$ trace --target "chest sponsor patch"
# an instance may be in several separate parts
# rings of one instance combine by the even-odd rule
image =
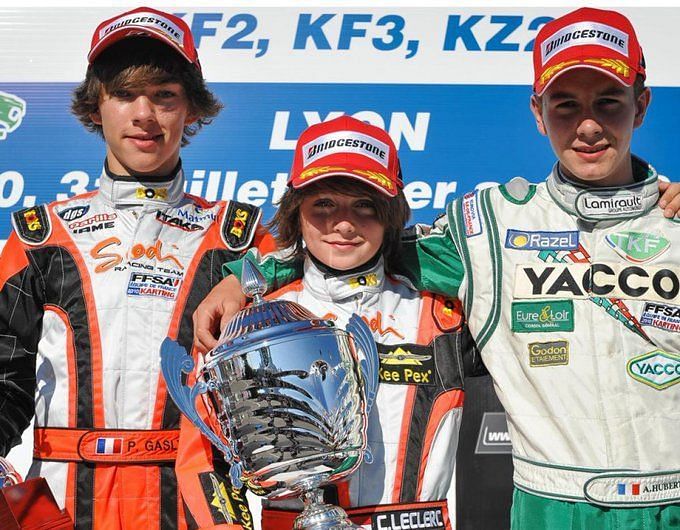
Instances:
[[[433,529],[444,529],[446,527],[441,507],[431,507],[419,509],[387,511],[371,515],[371,530],[410,530]]]
[[[201,225],[184,219],[180,217],[175,215],[171,215],[167,213],[159,210],[156,214],[156,220],[161,223],[170,226],[189,232],[198,231],[204,229]]]
[[[680,332],[680,306],[676,306],[667,304],[655,303],[646,303],[643,310],[640,320],[641,326],[649,326],[673,332]]]
[[[179,290],[182,280],[172,276],[161,274],[141,272],[132,272],[130,275],[127,290],[127,296],[156,297],[171,300],[175,299]]]
[[[432,348],[426,346],[411,344],[385,345],[377,343],[380,361],[379,378],[381,383],[406,385],[410,384],[421,385],[434,385],[435,365]]]
[[[568,365],[569,361],[569,343],[566,339],[547,342],[534,342],[528,344],[529,360],[530,367],[540,367],[551,366]]]
[[[670,246],[669,240],[659,235],[639,232],[628,231],[610,234],[605,237],[605,240],[612,249],[625,259],[634,263],[645,263],[654,259],[666,251]]]
[[[478,203],[478,196],[477,192],[472,192],[464,195],[462,199],[462,211],[465,233],[467,237],[473,237],[482,233],[482,228]]]
[[[91,232],[96,232],[108,229],[111,229],[115,227],[115,220],[118,214],[114,213],[106,213],[96,214],[87,218],[75,221],[68,224],[68,227],[71,232],[75,234]]]
[[[544,264],[534,263],[517,265],[515,272],[514,297],[520,299],[551,298],[585,299],[594,296],[611,298],[653,301],[680,304],[680,281],[677,268],[670,268],[646,266],[644,267],[619,263],[596,262],[591,264],[587,263],[573,263],[569,264],[559,263]]]
[[[82,217],[89,211],[90,207],[89,205],[83,205],[81,206],[76,206],[67,208],[58,212],[59,217],[68,222],[74,221]]]
[[[554,300],[550,301],[522,302],[512,302],[511,308],[512,314],[512,331],[518,333],[549,332],[557,332],[574,331],[574,309],[572,300]]]
[[[547,232],[548,231],[525,231],[509,229],[506,234],[506,238],[505,247],[510,249],[521,250],[539,251],[548,250],[576,250],[579,246],[579,235],[578,231]]]
[[[680,356],[658,349],[630,359],[627,364],[627,372],[632,378],[657,390],[663,390],[672,386],[680,382]]]

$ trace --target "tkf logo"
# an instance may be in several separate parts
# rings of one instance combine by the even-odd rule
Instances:
[[[659,235],[629,231],[606,235],[605,241],[621,256],[627,260],[634,263],[645,263],[659,256],[669,248],[670,244],[669,240]]]
[[[574,250],[578,248],[579,242],[579,235],[578,231],[551,232],[541,231],[524,231],[509,229],[506,234],[506,240],[505,247],[517,250]]]
[[[634,379],[658,390],[663,390],[680,382],[680,356],[657,349],[634,358],[630,359],[627,364],[627,370],[630,376]]]
[[[569,300],[557,300],[555,301],[527,302],[513,302],[511,307],[512,315],[512,331],[519,333],[566,331],[574,331],[574,318],[573,301]]]
[[[4,140],[8,134],[16,130],[21,124],[26,112],[26,102],[17,96],[0,91],[0,140]]]

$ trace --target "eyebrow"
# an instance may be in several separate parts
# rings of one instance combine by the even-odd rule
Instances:
[[[615,96],[619,96],[625,93],[624,87],[613,87],[605,90],[597,94],[598,97]],[[555,100],[572,99],[576,99],[577,97],[575,93],[565,92],[556,92],[550,95],[550,99]]]

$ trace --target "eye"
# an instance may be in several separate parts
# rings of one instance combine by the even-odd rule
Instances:
[[[157,90],[156,96],[159,98],[164,99],[168,99],[173,98],[178,96],[178,93],[172,90],[168,89],[163,89],[158,91]]]
[[[119,99],[128,99],[132,97],[132,93],[130,90],[121,88],[120,89],[114,90],[111,94],[111,96],[116,98]]]
[[[313,206],[316,208],[332,208],[334,205],[333,201],[327,198],[319,198],[314,201]]]
[[[354,207],[360,209],[369,209],[375,211],[376,207],[375,203],[372,200],[368,199],[362,199],[354,203]]]
[[[555,108],[559,110],[565,111],[572,110],[576,108],[577,108],[578,104],[575,100],[565,100],[558,103]]]

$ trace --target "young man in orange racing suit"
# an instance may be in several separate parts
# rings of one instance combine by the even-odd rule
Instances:
[[[75,90],[72,109],[88,130],[100,133],[106,142],[106,155],[99,190],[46,205],[24,209],[13,214],[13,229],[0,260],[0,455],[16,445],[35,412],[34,462],[28,476],[45,476],[59,504],[67,509],[78,529],[144,529],[227,528],[229,524],[252,525],[244,495],[230,485],[222,458],[214,458],[209,444],[182,418],[168,394],[159,370],[159,345],[167,335],[190,348],[192,340],[192,312],[221,276],[220,267],[253,244],[264,252],[273,249],[273,239],[257,229],[261,213],[256,207],[234,202],[209,202],[185,193],[179,148],[222,108],[206,87],[190,30],[182,20],[170,14],[142,7],[106,20],[95,29],[85,81]]]

